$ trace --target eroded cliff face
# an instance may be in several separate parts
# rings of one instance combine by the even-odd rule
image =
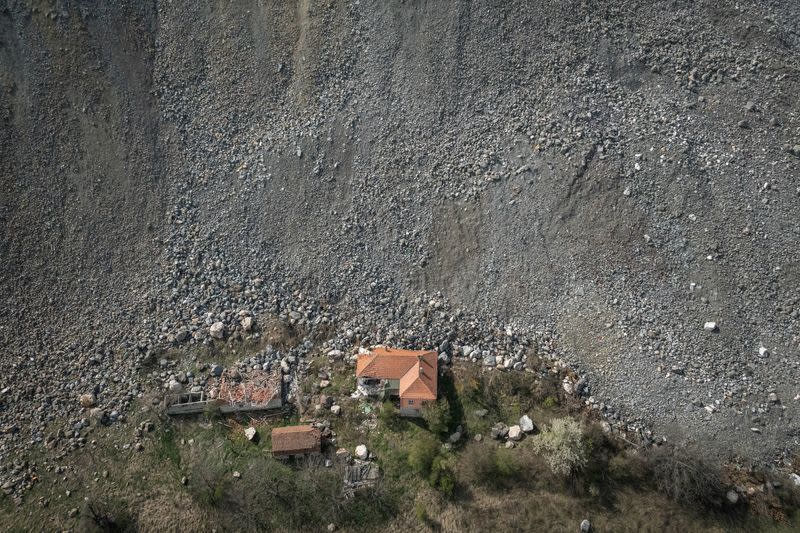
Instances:
[[[53,385],[15,387],[1,422],[18,424],[26,437],[43,434],[48,423],[40,414],[26,414],[20,425],[17,410],[50,402],[65,416],[75,409],[73,390],[101,384],[110,390],[137,389],[142,355],[170,344],[203,343],[209,314],[227,321],[241,308],[277,314],[288,312],[297,296],[331,305],[341,317],[372,331],[372,340],[387,339],[397,326],[422,292],[435,293],[480,319],[553,334],[557,353],[587,374],[596,399],[657,429],[725,451],[770,456],[797,445],[798,344],[800,227],[798,7],[792,3],[675,2],[662,4],[621,2],[305,2],[183,3],[8,3],[0,13],[0,181],[0,296],[0,340],[4,362],[15,370],[0,377],[0,389],[31,375]],[[775,391],[783,406],[768,408],[768,393]],[[173,340],[181,329],[192,332],[183,343]],[[718,332],[703,331],[707,320],[718,323]]]

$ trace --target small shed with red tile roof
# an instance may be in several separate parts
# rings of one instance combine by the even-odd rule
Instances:
[[[368,352],[359,355],[356,367],[356,375],[358,379],[386,380],[386,391],[391,395],[399,396],[401,413],[406,414],[418,414],[420,408],[426,403],[437,399],[438,359],[436,351],[421,351],[397,349],[378,345]]]
[[[290,426],[273,428],[271,435],[272,455],[276,457],[317,453],[321,453],[321,432],[317,429],[309,425],[299,425],[297,426]]]

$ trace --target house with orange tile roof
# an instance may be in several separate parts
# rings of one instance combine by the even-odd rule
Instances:
[[[392,397],[399,397],[401,414],[407,416],[419,416],[421,408],[427,403],[436,401],[438,382],[438,359],[436,351],[419,351],[398,349],[381,346],[377,346],[358,355],[356,373],[359,389],[373,395],[381,395],[385,398]]]

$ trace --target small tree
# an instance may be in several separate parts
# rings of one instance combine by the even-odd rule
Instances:
[[[444,455],[439,455],[432,462],[430,474],[428,479],[431,486],[441,493],[444,497],[449,498],[453,495],[455,489],[456,479],[454,470],[452,466],[452,459]]]
[[[445,397],[435,402],[426,404],[421,411],[421,414],[431,432],[437,434],[442,434],[448,431],[452,421],[449,403]]]
[[[545,427],[544,431],[532,438],[532,444],[535,451],[543,455],[548,465],[553,472],[558,475],[568,476],[574,472],[586,466],[588,458],[588,448],[584,440],[582,430],[578,422],[571,418],[554,419],[550,428]]]

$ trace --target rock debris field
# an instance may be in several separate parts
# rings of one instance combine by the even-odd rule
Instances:
[[[710,455],[781,464],[799,449],[800,411],[800,3],[779,1],[432,2],[301,0],[225,4],[144,2],[34,7],[13,0],[0,7],[0,336],[0,478],[4,492],[22,491],[36,473],[28,457],[41,448],[62,455],[86,445],[85,429],[94,424],[123,424],[134,400],[191,386],[214,374],[215,366],[187,376],[198,346],[265,340],[271,328],[283,328],[297,337],[292,346],[261,345],[246,365],[281,366],[288,377],[313,353],[339,351],[345,356],[374,343],[439,350],[443,363],[459,357],[507,371],[534,371],[533,356],[570,366],[579,378],[564,384],[618,426],[697,447]]]

